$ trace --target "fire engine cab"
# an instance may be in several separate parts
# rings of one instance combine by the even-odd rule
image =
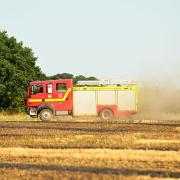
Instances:
[[[42,120],[51,120],[55,116],[63,115],[82,116],[99,116],[103,119],[106,120],[110,119],[115,116],[131,116],[137,112],[138,92],[137,85],[135,81],[123,81],[107,79],[98,81],[79,81],[76,87],[73,86],[73,81],[70,79],[60,79],[58,80],[36,81],[30,82],[28,86],[28,91],[26,101],[26,105],[27,113],[32,117],[38,117]]]

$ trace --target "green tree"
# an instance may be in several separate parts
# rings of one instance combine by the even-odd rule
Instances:
[[[48,79],[54,79],[52,80],[61,79],[73,79],[73,75],[69,73],[61,73],[63,74],[58,74],[51,76],[48,77]]]
[[[74,76],[73,74],[67,73],[61,73],[63,74],[58,74],[51,76],[47,77],[47,79],[53,79],[51,80],[62,79],[73,79],[73,83],[75,84],[79,81],[84,80],[97,80],[97,78],[92,76],[88,77],[86,77],[82,75]]]
[[[75,76],[73,80],[74,84],[77,84],[78,81],[89,80],[97,80],[97,78],[95,77],[90,76],[92,77],[86,77],[82,75],[77,75],[79,76]]]
[[[47,77],[47,79],[73,79],[73,83],[75,84],[79,81],[90,80],[97,80],[97,78],[92,76],[88,77],[86,77],[82,75],[74,76],[73,74],[67,73],[61,73],[63,74],[58,74],[51,76]]]
[[[17,42],[17,40],[13,37],[9,37],[5,31],[1,32],[0,30],[0,107],[4,109],[9,109],[18,110],[23,108],[24,106],[24,98],[26,95],[28,81],[32,79],[37,79],[41,80],[46,78],[45,74],[42,73],[40,67],[36,66],[36,62],[37,58],[35,57],[34,56],[33,52],[30,48],[26,47],[24,47],[22,42]]]

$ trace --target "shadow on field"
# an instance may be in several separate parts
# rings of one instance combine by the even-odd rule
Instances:
[[[82,127],[73,127],[73,124],[72,127],[58,127],[56,123],[55,125],[57,126],[46,126],[46,122],[45,124],[41,124],[40,126],[36,124],[32,125],[25,125],[21,124],[15,125],[17,124],[11,125],[7,124],[3,125],[4,124],[0,125],[0,129],[22,129],[27,129],[46,130],[53,130],[62,131],[81,132],[99,132],[103,133],[120,132],[128,132],[126,131],[135,132],[150,131],[148,130],[152,131],[150,132],[157,131],[157,128],[162,126],[163,127],[169,127],[168,130],[169,132],[174,129],[169,129],[172,127],[179,127],[179,125],[177,124],[158,124],[142,123],[138,124],[136,123],[132,124],[128,123],[126,124],[124,123],[119,126],[118,127],[118,123],[117,126],[104,126],[106,127],[100,126],[90,126],[92,127],[84,126],[87,124],[82,124],[81,123]],[[58,124],[61,125],[61,124],[62,123]],[[64,123],[63,126],[65,126]],[[96,125],[98,124],[93,124]],[[107,125],[109,124],[104,124]],[[44,126],[41,126],[42,125]],[[137,128],[134,128],[135,127]],[[152,129],[149,129],[150,128]]]
[[[1,124],[0,129],[2,128],[11,129],[32,129],[47,130],[52,130],[67,131],[72,131],[70,132],[74,131],[77,132],[75,131],[86,132],[125,132],[128,130],[126,129],[121,129],[120,127],[114,128],[102,128],[104,129],[98,128],[83,128],[85,127],[79,128],[69,128],[53,127],[47,127],[43,126],[45,127],[37,126],[12,126],[6,125],[2,125]],[[136,131],[135,129],[134,131]]]
[[[176,172],[167,172],[159,171],[153,170],[155,171],[147,170],[141,170],[131,169],[133,170],[127,169],[120,169],[106,168],[88,167],[79,167],[67,166],[49,165],[44,165],[26,164],[15,164],[1,163],[0,166],[0,168],[13,168],[26,170],[30,170],[30,169],[34,170],[49,171],[54,171],[52,170],[59,171],[64,171],[80,173],[88,173],[105,174],[124,175],[147,175],[152,177],[156,177],[173,178],[180,178],[180,173]]]
[[[0,137],[23,137],[25,135],[15,134],[0,134]]]

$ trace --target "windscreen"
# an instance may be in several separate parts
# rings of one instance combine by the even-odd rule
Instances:
[[[43,85],[41,84],[35,84],[31,86],[30,94],[33,95],[41,93],[43,93]]]

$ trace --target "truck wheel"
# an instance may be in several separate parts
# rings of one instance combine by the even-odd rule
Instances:
[[[109,109],[103,109],[100,113],[100,115],[101,119],[105,120],[109,120],[113,118],[114,116],[113,112]]]
[[[44,121],[48,121],[52,119],[53,118],[53,114],[51,110],[49,109],[44,109],[42,110],[41,110],[39,114],[39,118]]]

